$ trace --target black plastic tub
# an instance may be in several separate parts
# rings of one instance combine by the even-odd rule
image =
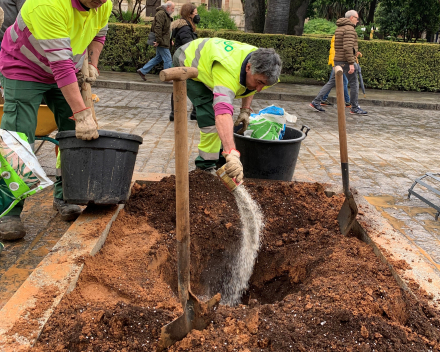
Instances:
[[[288,181],[292,180],[302,141],[306,138],[307,134],[310,129],[306,126],[302,126],[301,131],[290,127],[286,127],[285,135],[282,140],[273,141],[250,138],[234,133],[234,138],[237,150],[241,153],[240,159],[243,165],[244,175],[247,178],[266,179]],[[238,131],[240,126],[234,128],[234,131]]]
[[[139,146],[143,141],[142,137],[136,135],[111,131],[99,130],[99,138],[94,140],[86,141],[76,138],[75,131],[68,131],[60,132],[56,135],[61,153],[61,167],[63,183],[63,192],[64,200],[69,203],[82,205],[93,204],[105,205],[125,203],[128,198],[129,190]]]

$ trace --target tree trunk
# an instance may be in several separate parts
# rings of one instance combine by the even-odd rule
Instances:
[[[377,0],[372,0],[367,18],[367,24],[374,23],[374,16],[377,4]]]
[[[287,34],[300,36],[303,34],[304,24],[305,19],[307,10],[310,0],[291,0],[290,3],[289,19],[288,28]]]
[[[245,21],[245,31],[252,33],[263,33],[264,31],[265,16],[266,8],[265,0],[246,0],[244,5]]]
[[[208,5],[208,9],[214,8],[221,9],[222,9],[222,0],[209,0]]]
[[[268,0],[267,13],[265,24],[265,28],[264,33],[277,34],[287,34],[288,27],[289,23],[289,14],[290,4],[291,0]]]

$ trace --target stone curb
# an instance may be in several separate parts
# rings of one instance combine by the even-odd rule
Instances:
[[[171,94],[173,92],[173,88],[171,84],[151,83],[145,83],[133,81],[123,82],[124,81],[101,80],[97,80],[92,87],[97,88],[118,89],[125,90],[146,91],[160,93],[167,93]],[[432,103],[409,102],[392,100],[364,99],[359,100],[363,105],[389,107],[395,107],[428,110],[440,110],[440,104]],[[287,93],[282,93],[262,92],[255,95],[255,99],[290,101],[301,101],[310,102],[316,97],[314,95]],[[336,99],[333,97],[329,97],[329,101],[336,104]]]
[[[375,254],[389,267],[394,278],[401,288],[417,297],[416,293],[413,288],[415,286],[407,284],[417,282],[419,294],[424,293],[426,298],[430,297],[429,302],[432,306],[440,304],[440,272],[432,259],[427,253],[422,253],[419,248],[410,241],[405,235],[393,228],[387,220],[362,196],[357,191],[353,189],[354,197],[359,209],[359,213],[353,230],[359,239],[368,244],[373,248]],[[403,260],[408,264],[407,268],[401,265]]]

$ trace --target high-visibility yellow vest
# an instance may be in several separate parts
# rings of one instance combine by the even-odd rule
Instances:
[[[258,49],[257,47],[244,43],[218,38],[202,38],[193,41],[183,46],[183,52],[179,60],[180,66],[190,67],[194,67],[198,69],[199,73],[198,77],[193,80],[200,81],[213,90],[217,86],[227,87],[231,91],[229,95],[233,92],[235,98],[242,98],[256,93],[256,91],[243,95],[247,91],[246,87],[240,84],[240,75],[243,62],[249,54]],[[213,68],[216,72],[214,75]]]
[[[69,0],[34,0],[25,2],[21,10],[21,17],[29,30],[38,41],[43,40],[47,42],[52,42],[53,49],[59,49],[61,45],[70,44],[73,55],[83,54],[88,45],[91,43],[95,36],[99,36],[99,32],[105,28],[105,33],[107,28],[108,19],[111,13],[112,6],[112,2],[108,1],[97,9],[91,9],[88,11],[78,11],[72,6],[75,1]],[[66,43],[62,43],[65,38]],[[67,39],[71,42],[67,43]]]

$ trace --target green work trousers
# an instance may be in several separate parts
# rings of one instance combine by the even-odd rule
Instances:
[[[216,167],[217,163],[224,164],[224,158],[221,154],[221,141],[215,127],[215,113],[213,107],[213,92],[204,83],[189,79],[186,81],[187,85],[187,95],[194,107],[196,111],[198,127],[200,128],[200,142],[198,146],[199,150],[199,155],[195,161],[196,167],[200,169],[208,169]],[[180,47],[175,53],[173,57],[173,66],[178,68],[179,64],[178,59],[181,53]]]
[[[36,82],[9,79],[0,74],[0,78],[1,84],[4,90],[4,97],[5,101],[3,111],[0,128],[5,130],[21,132],[27,136],[29,144],[33,147],[35,140],[35,132],[37,124],[37,118],[38,110],[43,98],[50,109],[54,114],[56,123],[59,131],[75,130],[75,122],[68,118],[73,115],[72,111],[57,84],[48,84]],[[62,182],[62,178],[58,169],[56,179],[54,186],[54,198],[63,199]],[[19,215],[22,210],[24,202],[19,202],[7,215]]]

